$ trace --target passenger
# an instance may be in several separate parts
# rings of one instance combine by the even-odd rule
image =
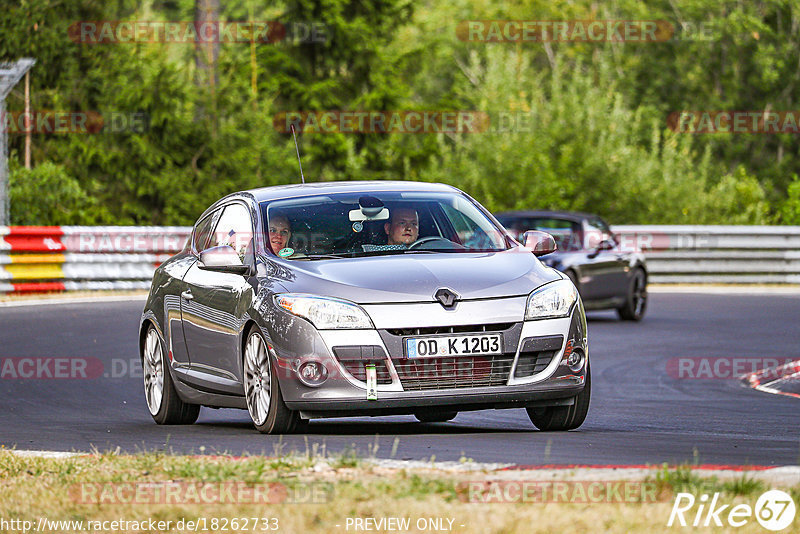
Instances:
[[[392,212],[390,221],[384,224],[384,229],[388,237],[387,242],[388,245],[399,245],[407,247],[417,241],[419,233],[419,219],[417,211],[412,208],[395,208]]]
[[[279,213],[269,217],[269,242],[272,249],[275,254],[278,255],[280,251],[286,249],[291,236],[291,227],[287,216]]]

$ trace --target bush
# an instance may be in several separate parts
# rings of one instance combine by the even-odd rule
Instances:
[[[800,180],[797,175],[793,175],[793,181],[788,185],[787,197],[782,206],[780,215],[782,224],[796,225],[800,225]]]
[[[49,162],[45,162],[31,169],[27,169],[12,165],[10,176],[10,201],[11,211],[10,216],[11,224],[18,225],[80,225],[93,224],[100,210],[95,200],[82,189],[78,181],[67,173],[63,167]]]
[[[769,224],[769,206],[763,186],[741,166],[731,174],[724,166],[713,161],[708,149],[699,155],[693,147],[694,137],[667,130],[664,118],[654,109],[641,107],[634,110],[626,101],[610,68],[602,66],[602,58],[594,66],[555,66],[552,72],[535,72],[516,56],[522,52],[493,47],[482,58],[474,54],[466,70],[474,85],[464,93],[472,108],[491,110],[492,132],[461,135],[452,139],[442,137],[440,158],[433,161],[430,179],[459,186],[494,211],[513,209],[565,209],[598,213],[616,224]],[[517,118],[531,116],[528,128],[497,129],[497,118],[509,110],[518,111]]]

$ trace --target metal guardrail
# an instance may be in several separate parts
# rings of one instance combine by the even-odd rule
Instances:
[[[650,273],[650,281],[656,283],[781,283],[800,284],[800,227],[796,226],[654,226],[616,226],[611,229],[620,236],[624,246],[635,246],[644,252]]]
[[[110,289],[147,289],[155,267],[183,247],[191,231],[189,227],[81,227],[73,226],[20,227],[0,227],[0,293]],[[642,250],[647,258],[651,283],[800,283],[800,226],[614,226],[623,247]]]

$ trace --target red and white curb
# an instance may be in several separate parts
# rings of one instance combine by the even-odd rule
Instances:
[[[763,369],[759,371],[745,375],[742,379],[745,385],[757,390],[769,393],[783,395],[800,398],[800,359],[774,368]]]

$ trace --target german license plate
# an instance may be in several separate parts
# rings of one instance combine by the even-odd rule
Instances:
[[[488,355],[503,354],[502,334],[483,334],[479,335],[441,336],[433,336],[414,338],[405,338],[405,349],[407,358],[442,357],[457,356]]]

